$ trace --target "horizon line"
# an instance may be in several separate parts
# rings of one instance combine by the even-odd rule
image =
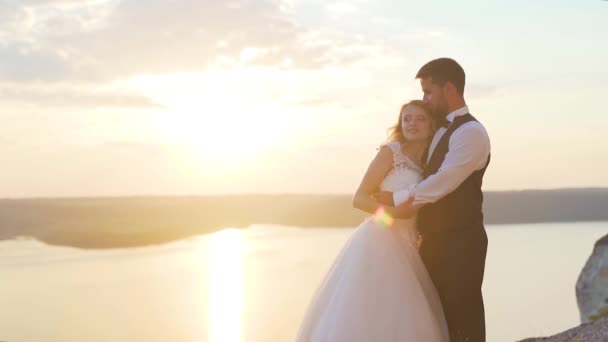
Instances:
[[[259,196],[353,196],[353,193],[333,193],[311,192],[277,192],[275,193],[251,193],[199,194],[126,194],[104,195],[94,195],[54,196],[50,195],[28,196],[0,197],[0,200],[19,200],[62,199],[115,199],[138,198],[161,198],[194,197],[236,197]],[[489,190],[483,191],[483,193],[534,192],[567,191],[596,191],[601,190],[608,191],[608,187],[563,187],[561,188],[548,188],[526,189],[498,190]]]

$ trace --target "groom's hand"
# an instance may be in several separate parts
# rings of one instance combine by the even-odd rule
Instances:
[[[413,217],[416,213],[418,209],[423,206],[419,204],[414,206],[414,197],[410,197],[407,201],[393,208],[389,212],[394,218],[401,219],[409,219]]]
[[[393,192],[380,191],[372,194],[372,198],[373,198],[378,202],[381,204],[388,206],[394,206]]]

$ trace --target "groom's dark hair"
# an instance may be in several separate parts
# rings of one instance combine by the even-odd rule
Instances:
[[[416,76],[417,79],[421,79],[430,78],[434,84],[444,85],[447,81],[453,84],[460,95],[464,96],[465,78],[465,73],[463,69],[455,60],[448,58],[441,58],[430,61],[421,67]]]

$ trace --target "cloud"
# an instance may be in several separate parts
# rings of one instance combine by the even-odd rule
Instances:
[[[328,12],[329,12],[331,17],[336,19],[346,14],[349,14],[354,12],[357,11],[357,7],[351,3],[343,2],[336,2],[334,3],[330,3],[326,5],[326,8]]]
[[[0,33],[0,79],[13,84],[48,84],[48,89],[7,89],[2,98],[23,102],[36,103],[53,106],[117,106],[121,103],[131,107],[155,105],[149,100],[137,95],[107,93],[92,86],[104,86],[140,75],[204,72],[210,69],[236,70],[243,66],[251,66],[268,71],[268,75],[281,73],[282,81],[266,82],[269,77],[259,77],[259,89],[276,89],[283,97],[304,102],[330,96],[334,104],[370,100],[366,97],[371,87],[391,88],[395,94],[402,86],[392,80],[411,63],[406,52],[397,44],[388,44],[384,34],[381,39],[318,25],[314,29],[296,24],[293,1],[283,0],[230,1],[168,0],[123,0],[55,1],[15,0],[0,8]],[[56,84],[88,84],[86,92],[77,88],[52,90]],[[334,10],[362,12],[358,7],[349,7],[340,2],[328,6]],[[246,85],[246,89],[257,88]],[[320,5],[321,12],[326,8]]]
[[[18,43],[14,42],[6,45],[0,48],[0,76],[3,80],[22,81],[35,81],[39,80],[52,81],[59,81],[68,78],[73,77],[75,73],[68,60],[51,51],[34,49],[30,46],[24,43]]]
[[[162,107],[162,105],[154,102],[153,100],[144,96],[118,90],[98,90],[86,88],[77,89],[67,86],[56,86],[51,88],[47,88],[42,86],[26,86],[11,84],[13,85],[0,85],[0,101],[7,103],[16,103],[27,104],[45,108],[55,107],[56,108],[97,108],[102,107],[107,108],[111,107],[128,108],[153,108]]]
[[[295,25],[289,12],[289,2],[279,0],[237,1],[226,2],[217,1],[184,0],[177,2],[168,0],[76,1],[9,1],[0,11],[0,19],[5,19],[0,25],[0,77],[14,81],[30,81],[37,80],[54,82],[63,80],[106,81],[124,78],[137,74],[204,70],[212,65],[242,63],[286,68],[317,68],[328,65],[351,62],[361,55],[356,53],[343,54],[352,41],[345,36],[323,34]]]
[[[89,147],[96,150],[96,151],[110,154],[115,153],[122,153],[130,157],[137,156],[144,156],[149,160],[175,153],[173,147],[161,144],[147,142],[125,141],[112,141]]]
[[[505,88],[497,85],[488,84],[476,83],[466,85],[465,92],[465,96],[473,98],[485,98],[497,95],[501,91]]]

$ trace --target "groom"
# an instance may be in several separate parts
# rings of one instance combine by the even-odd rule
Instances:
[[[387,205],[396,206],[386,210],[397,218],[409,218],[418,213],[418,228],[422,236],[420,255],[439,293],[450,332],[451,342],[467,341],[474,342],[485,341],[485,324],[482,288],[487,247],[487,237],[483,223],[482,204],[482,180],[490,159],[490,142],[484,127],[471,115],[464,99],[465,72],[457,62],[447,57],[430,61],[419,70],[416,77],[420,82],[424,95],[423,101],[430,106],[440,126],[433,138],[427,154],[427,163],[423,174],[424,180],[411,188],[393,193],[379,193],[377,199]]]

